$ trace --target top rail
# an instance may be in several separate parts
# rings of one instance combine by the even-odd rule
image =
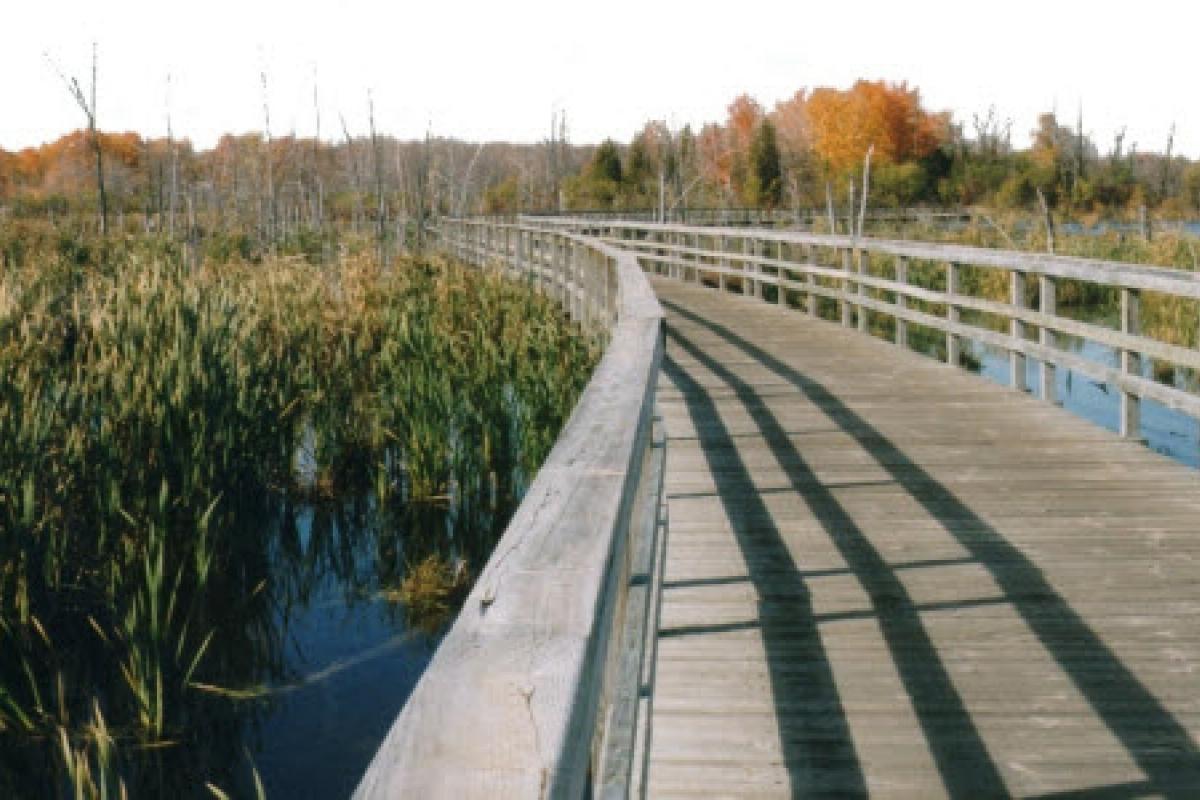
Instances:
[[[685,224],[696,226],[730,225],[735,226],[760,225],[812,225],[819,221],[826,224],[832,217],[825,208],[776,208],[770,209],[747,207],[690,207],[624,209],[576,209],[561,212],[539,211],[524,215],[530,218],[574,218]],[[973,218],[971,210],[931,207],[911,207],[895,209],[875,209],[867,212],[863,220],[868,223],[897,223],[902,222],[945,223],[968,222]],[[837,225],[851,225],[859,216],[843,209],[834,211],[832,218]]]
[[[654,391],[662,355],[662,310],[633,254],[566,232],[489,222],[444,220],[437,232],[442,247],[475,264],[492,263],[526,278],[559,301],[578,322],[608,338],[606,350],[577,405],[433,659],[377,753],[355,793],[355,798],[581,797],[600,780],[605,718],[610,715],[620,627],[640,546],[635,518],[657,520],[657,497],[652,468]]]

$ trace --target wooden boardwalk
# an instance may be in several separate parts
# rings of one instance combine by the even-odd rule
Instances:
[[[764,304],[667,279],[654,285],[668,314],[667,353],[658,395],[668,435],[666,494],[670,521],[654,684],[648,784],[651,798],[695,796],[1063,797],[1200,797],[1200,475],[1047,404],[873,339]]]

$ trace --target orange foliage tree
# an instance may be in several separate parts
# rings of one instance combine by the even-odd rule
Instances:
[[[860,80],[848,91],[822,87],[814,90],[805,105],[814,151],[835,175],[852,172],[863,160],[868,148],[874,147],[874,158],[885,165],[923,158],[945,141],[949,130],[949,116],[943,113],[933,114],[921,109],[919,90],[908,88],[906,83],[893,84]]]

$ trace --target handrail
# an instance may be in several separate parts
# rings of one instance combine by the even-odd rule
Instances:
[[[493,264],[527,279],[556,299],[583,326],[608,338],[606,350],[578,403],[458,615],[362,779],[355,798],[577,797],[626,793],[636,770],[632,725],[647,723],[630,718],[630,697],[637,699],[655,600],[644,588],[652,583],[659,538],[663,443],[654,423],[655,388],[662,356],[662,310],[633,254],[570,233],[483,221],[447,220],[435,231],[442,248],[473,264]]]
[[[830,215],[827,209],[819,208],[700,207],[689,206],[659,209],[654,207],[627,209],[572,209],[559,212],[549,211],[530,212],[521,216],[528,218],[549,218],[598,219],[622,221],[663,222],[696,226],[733,225],[811,225],[818,221],[827,221]],[[915,206],[895,209],[875,209],[867,212],[864,217],[865,222],[935,222],[939,221],[968,222],[973,216],[969,209],[924,207]],[[839,208],[832,215],[839,224],[857,219],[858,214]]]
[[[959,365],[963,339],[973,339],[1009,351],[1009,383],[1016,389],[1027,390],[1026,358],[1039,364],[1041,398],[1056,403],[1055,370],[1062,367],[1116,387],[1120,394],[1120,434],[1140,438],[1140,399],[1148,398],[1200,419],[1200,396],[1142,375],[1143,359],[1149,358],[1200,371],[1200,351],[1144,336],[1140,322],[1141,292],[1149,291],[1189,300],[1200,300],[1200,273],[1100,260],[935,243],[810,234],[800,232],[556,218],[525,218],[524,222],[546,228],[585,232],[635,252],[651,269],[698,281],[704,275],[723,288],[737,282],[747,294],[785,304],[795,304],[816,316],[819,297],[837,303],[842,324],[867,332],[872,314],[893,320],[895,342],[906,347],[910,323],[933,329],[945,335],[947,361]],[[1057,315],[1057,284],[1064,279],[1100,284],[1119,290],[1122,299],[1119,330]],[[962,293],[961,280],[964,266],[1008,272],[1008,297],[1006,303]],[[1077,336],[1112,348],[1119,354],[1120,366],[1107,366],[1058,347],[1059,335]],[[920,287],[909,282],[910,268],[917,262],[933,262],[942,273],[946,289]],[[962,320],[963,310],[1002,318],[1007,332],[996,331]],[[1038,280],[1038,308],[1027,306],[1026,278]],[[872,273],[872,260],[890,259],[892,277]],[[912,300],[941,308],[913,308]]]

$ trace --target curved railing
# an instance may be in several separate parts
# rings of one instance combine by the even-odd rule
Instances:
[[[836,305],[842,324],[867,332],[875,318],[885,319],[897,345],[909,345],[909,325],[923,326],[945,337],[946,361],[959,365],[963,340],[972,339],[1009,352],[1009,382],[1015,389],[1028,390],[1026,359],[1038,363],[1037,388],[1042,399],[1057,403],[1055,370],[1062,367],[1116,388],[1120,397],[1120,433],[1130,437],[1140,437],[1140,399],[1148,398],[1195,418],[1200,418],[1200,396],[1144,375],[1145,358],[1200,372],[1200,351],[1146,336],[1141,325],[1142,292],[1188,301],[1200,300],[1200,273],[1090,259],[932,243],[847,237],[729,227],[719,228],[612,221],[539,218],[525,223],[584,233],[635,252],[649,269],[685,279],[700,280],[817,314],[820,301]],[[1120,293],[1120,315],[1116,328],[1061,316],[1056,301],[1059,287],[1064,280],[1110,287]],[[971,269],[992,273],[1006,283],[1006,302],[963,292],[963,273]],[[1063,336],[1077,337],[1112,348],[1120,364],[1109,366],[1060,347]],[[910,280],[918,268],[936,280],[919,287]],[[1195,306],[1180,306],[1189,313],[1200,314]],[[989,318],[1000,325],[972,324]],[[964,312],[974,312],[975,320],[964,320]],[[1036,293],[1026,287],[1036,280]]]
[[[652,411],[662,351],[661,309],[633,254],[572,234],[490,221],[443,221],[436,232],[442,248],[467,262],[504,269],[554,297],[584,328],[607,338],[606,350],[582,396],[444,640],[377,753],[356,791],[355,798],[581,797],[588,793],[624,797],[640,777],[635,742],[644,743],[648,710],[641,698],[647,647],[653,647],[663,522],[660,515],[663,441]]]
[[[1200,300],[1200,276],[1188,272],[1093,260],[957,246],[729,227],[700,227],[602,219],[530,218],[517,221],[444,220],[437,231],[441,248],[467,262],[499,268],[554,297],[587,330],[608,339],[603,359],[458,617],[363,778],[355,797],[621,797],[639,793],[650,709],[642,688],[651,684],[658,572],[663,544],[662,445],[653,415],[655,384],[662,355],[662,312],[641,268],[744,293],[815,315],[833,311],[846,327],[891,334],[898,345],[909,346],[912,325],[943,337],[947,361],[959,364],[964,339],[980,341],[1009,352],[1011,385],[1027,389],[1027,359],[1036,362],[1041,397],[1053,403],[1059,367],[1111,384],[1121,395],[1121,433],[1138,436],[1140,399],[1150,398],[1200,419],[1200,396],[1142,375],[1144,358],[1200,371],[1200,351],[1144,336],[1139,311],[1143,291],[1189,301]],[[1118,329],[1061,316],[1055,299],[1064,280],[1104,285],[1120,292],[1121,311]],[[1062,348],[1064,335],[1099,342],[1119,354],[1119,366],[1104,365]],[[1005,302],[962,291],[970,269],[1003,279],[1009,297]]]

